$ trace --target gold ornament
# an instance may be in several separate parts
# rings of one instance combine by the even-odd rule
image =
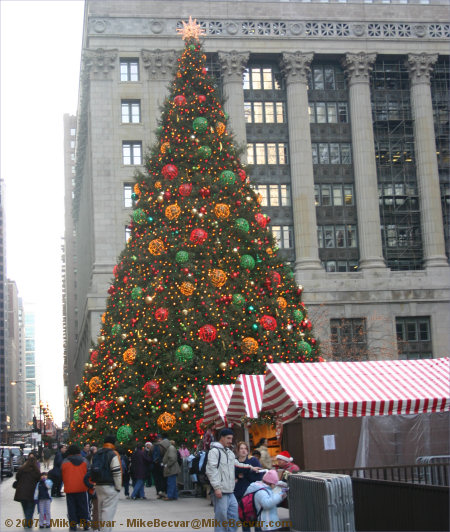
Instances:
[[[120,396],[116,398],[116,401],[118,405],[123,405],[125,402],[125,398],[122,396]]]
[[[89,432],[93,430],[93,426],[92,424],[88,424],[87,426],[86,424],[86,430]]]
[[[158,196],[157,198],[157,202],[162,203],[164,200],[163,196]]]
[[[144,299],[145,303],[148,305],[152,303],[153,299],[153,297],[147,295]]]
[[[267,249],[266,247],[266,252],[268,255],[272,255],[273,253],[273,249],[269,247]]]
[[[165,412],[159,416],[157,420],[157,423],[163,431],[168,431],[172,429],[175,424],[176,420],[176,419],[175,415],[169,413],[169,412]]]
[[[166,217],[170,220],[177,219],[179,216],[181,212],[181,208],[176,203],[172,205],[170,205],[166,208],[165,213]]]
[[[122,340],[125,340],[127,338],[127,334],[126,333],[122,333],[121,336]]]
[[[171,390],[174,392],[177,392],[178,391],[178,387],[177,386],[173,386]]]
[[[225,124],[221,122],[217,122],[216,127],[216,131],[219,136],[220,136],[224,133],[226,128]]]
[[[103,313],[101,317],[101,320],[103,324],[105,323],[106,319],[106,313]]]
[[[104,335],[102,335],[97,338],[98,343],[103,343],[105,340],[106,339]]]
[[[196,402],[197,401],[193,398],[191,398],[188,400],[188,404],[191,406],[195,406]]]
[[[183,295],[188,296],[192,295],[195,289],[195,285],[189,282],[183,282],[180,287],[180,291]]]
[[[223,270],[219,269],[211,269],[213,270],[209,270],[208,274],[211,280],[212,284],[216,287],[220,288],[221,287],[225,284],[227,280],[227,276],[225,272]]]
[[[285,310],[287,306],[287,303],[285,299],[281,296],[277,298],[277,303],[280,309]]]
[[[164,242],[160,239],[155,239],[150,242],[149,247],[149,251],[152,255],[156,255],[156,256],[160,255],[165,252]]]
[[[185,317],[188,313],[188,310],[187,309],[183,309],[182,312],[182,313]]]
[[[162,183],[160,181],[156,181],[155,183],[155,187],[156,189],[160,189],[162,187]]]
[[[81,392],[79,393],[77,398],[80,400],[84,398],[84,394],[85,393]]]
[[[140,188],[138,183],[136,183],[133,188],[135,194],[139,195],[141,193]]]
[[[219,368],[223,371],[225,371],[227,368],[227,363],[223,362],[222,362],[219,364]]]
[[[167,153],[165,152],[170,148],[170,144],[169,142],[165,142],[161,144],[161,153],[163,154]]]
[[[215,209],[214,207],[214,212],[217,218],[222,219],[227,219],[230,214],[230,209],[228,205],[226,204],[216,204]]]
[[[137,352],[135,348],[130,348],[126,350],[123,355],[123,358],[125,362],[131,365],[133,364],[136,358]]]
[[[99,391],[102,387],[102,383],[101,379],[97,376],[94,377],[89,380],[89,388],[92,393],[95,393]]]
[[[254,338],[250,337],[247,337],[242,340],[241,349],[243,354],[255,354],[258,350],[258,343]]]
[[[188,411],[190,407],[189,404],[185,403],[182,403],[181,405],[181,409],[183,412],[187,412]]]

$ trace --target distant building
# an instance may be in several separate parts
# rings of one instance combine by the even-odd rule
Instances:
[[[449,90],[450,82],[448,2],[443,0],[417,0],[287,1],[120,1],[86,0],[78,113],[76,127],[72,116],[66,118],[66,131],[75,130],[76,141],[66,134],[66,353],[69,393],[80,380],[92,342],[96,341],[114,264],[125,243],[132,206],[133,172],[141,167],[146,148],[153,143],[161,108],[183,43],[175,30],[192,14],[206,30],[204,45],[210,73],[216,77],[237,143],[246,147],[245,156],[253,185],[261,195],[264,212],[270,215],[283,257],[293,265],[298,282],[304,285],[304,297],[327,359],[436,357],[447,355],[450,343],[449,268]]]
[[[25,386],[26,412],[27,420],[32,420],[33,415],[39,416],[39,396],[38,389],[39,387],[36,382],[35,337],[35,313],[30,307],[26,306],[24,313],[24,343],[25,365],[25,370],[24,374]]]

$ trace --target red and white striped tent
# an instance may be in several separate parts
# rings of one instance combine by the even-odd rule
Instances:
[[[214,422],[217,429],[228,425],[226,414],[228,407],[234,388],[234,384],[228,384],[226,385],[208,385],[205,393],[204,412],[204,416],[203,423],[208,424]]]
[[[449,377],[450,373],[450,358],[403,360],[388,360],[357,362],[299,363],[267,364],[262,411],[274,411],[280,415],[282,423],[286,423],[299,416],[307,418],[334,417],[350,417],[384,415],[407,414],[448,411],[450,407]]]
[[[226,415],[228,422],[240,423],[242,417],[257,418],[261,408],[264,385],[264,375],[250,375],[240,374],[235,383],[234,390],[231,397]]]

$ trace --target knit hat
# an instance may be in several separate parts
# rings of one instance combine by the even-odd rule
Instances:
[[[265,483],[270,484],[277,484],[277,483],[279,480],[277,472],[274,470],[269,470],[263,477],[262,479]]]
[[[277,458],[275,459],[283,460],[287,462],[292,462],[293,460],[293,459],[288,451],[283,451],[275,457]]]
[[[228,428],[224,428],[220,431],[219,435],[219,439],[226,436],[233,435],[234,437],[234,433],[232,429]]]

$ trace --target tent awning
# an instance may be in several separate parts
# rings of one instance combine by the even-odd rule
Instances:
[[[279,414],[283,423],[289,422],[299,416],[307,418],[332,417],[351,417],[449,411],[450,407],[449,378],[450,358],[403,360],[386,360],[359,362],[293,363],[268,364],[267,368],[262,406],[262,411],[273,411]]]
[[[204,406],[204,423],[208,424],[214,422],[216,423],[216,427],[219,428],[227,425],[226,414],[231,397],[234,388],[234,384],[228,384],[226,385],[208,385],[206,390]]]
[[[226,415],[228,422],[240,423],[242,417],[257,418],[261,408],[264,385],[264,375],[248,375],[240,374],[235,383],[234,390],[231,397]]]

